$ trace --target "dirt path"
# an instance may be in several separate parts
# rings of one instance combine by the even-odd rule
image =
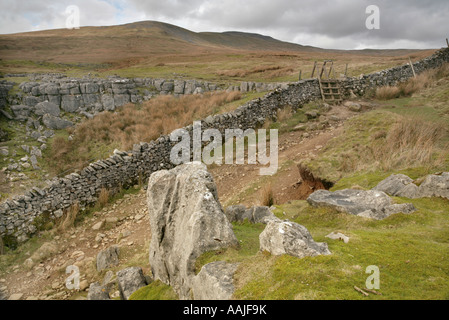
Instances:
[[[218,189],[220,200],[225,207],[229,205],[238,204],[243,204],[247,206],[260,205],[263,197],[264,187],[270,185],[276,202],[281,204],[293,200],[299,200],[302,196],[297,184],[301,180],[297,164],[306,159],[310,159],[317,155],[327,144],[330,140],[339,135],[343,132],[342,125],[347,119],[359,114],[349,111],[345,106],[335,106],[317,123],[329,123],[324,129],[305,132],[301,131],[294,131],[283,134],[279,138],[279,168],[277,173],[272,176],[261,176],[259,173],[260,166],[256,165],[224,165],[211,168],[210,170],[214,177]]]

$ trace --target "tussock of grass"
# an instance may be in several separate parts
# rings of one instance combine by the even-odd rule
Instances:
[[[102,208],[108,204],[110,197],[110,193],[108,189],[104,188],[103,187],[100,191],[100,193],[98,199],[98,203],[100,207],[101,208]]]
[[[275,204],[275,200],[274,195],[271,184],[265,185],[261,193],[261,205],[264,206],[270,207]]]
[[[63,232],[73,227],[77,217],[80,211],[79,203],[77,202],[71,206],[67,211],[65,215],[61,217],[60,221],[56,224],[58,224],[57,230],[60,232]]]

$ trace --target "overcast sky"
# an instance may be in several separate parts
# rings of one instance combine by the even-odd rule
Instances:
[[[147,20],[154,20],[170,23],[196,32],[207,31],[240,31],[264,34],[285,41],[325,48],[346,49],[379,48],[439,48],[445,46],[445,38],[449,37],[449,0],[278,0],[124,0],[0,0],[0,34],[60,28],[65,28],[67,19],[66,8],[72,4],[80,8],[80,26],[92,26],[115,25]],[[371,16],[365,12],[368,5],[376,5],[380,10],[380,29],[368,30],[365,21]]]

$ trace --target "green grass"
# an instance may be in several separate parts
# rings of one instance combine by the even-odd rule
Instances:
[[[256,255],[259,249],[259,235],[264,229],[266,225],[260,224],[252,224],[247,221],[240,223],[233,223],[233,230],[235,235],[239,242],[239,246],[235,247],[212,251],[207,252],[201,255],[196,261],[195,268],[195,272],[198,273],[204,265],[216,261],[240,262],[247,258]]]
[[[64,73],[70,76],[80,76],[86,75],[90,72],[104,68],[108,67],[108,64],[104,63],[103,64],[87,63],[58,63],[47,61],[16,60],[0,60],[0,70],[4,73]],[[13,78],[8,78],[8,80],[13,81]],[[29,81],[28,79],[23,81]]]
[[[297,201],[287,205],[279,206],[275,213],[284,219],[288,218],[307,227],[315,241],[328,243],[331,255],[300,259],[287,255],[276,257],[260,253],[241,264],[235,277],[239,285],[234,296],[238,299],[341,299],[345,300],[360,299],[386,299],[390,300],[403,299],[449,299],[449,237],[447,230],[449,223],[449,201],[440,199],[420,199],[411,201],[419,211],[410,215],[398,214],[381,221],[374,221],[336,212],[329,209],[317,209],[309,207],[305,201]],[[364,289],[366,279],[369,275],[364,272],[369,265],[377,265],[380,269],[380,290],[383,296],[371,295],[366,298],[354,290],[354,285]],[[349,243],[327,239],[325,235],[334,231],[340,231],[350,237]],[[398,202],[410,201],[397,198]],[[269,267],[261,270],[264,265]]]
[[[135,292],[130,296],[129,300],[178,300],[179,298],[170,286],[166,285],[159,281],[155,281],[147,286],[140,289]]]

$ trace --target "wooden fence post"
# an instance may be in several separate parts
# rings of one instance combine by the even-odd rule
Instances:
[[[315,61],[312,73],[311,78],[313,78],[316,68],[317,64],[317,62]]]

